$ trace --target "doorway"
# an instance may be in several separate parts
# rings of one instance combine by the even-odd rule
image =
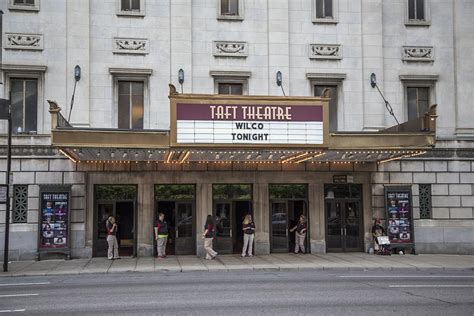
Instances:
[[[241,253],[243,244],[243,223],[244,217],[248,214],[253,215],[252,194],[252,185],[248,184],[226,185],[228,184],[215,184],[213,187],[213,215],[216,225],[216,235],[214,247],[217,252],[224,254]]]
[[[169,255],[190,255],[195,254],[195,193],[195,186],[187,184],[171,185],[155,185],[155,203],[154,228],[156,225],[159,212],[164,213],[166,221],[169,227],[169,234],[165,252]],[[156,242],[154,240],[153,254],[157,256]]]
[[[362,185],[352,184],[336,185],[325,185],[325,207],[326,229],[326,247],[328,252],[356,252],[363,251],[363,242],[362,238],[363,226],[362,189]]]
[[[117,233],[117,239],[119,246],[119,256],[136,256],[136,251],[137,247],[136,242],[136,186],[130,185],[96,185],[94,191],[95,205],[94,220],[95,224],[93,250],[93,255],[97,257],[103,257],[107,256],[107,248],[108,250],[106,223],[107,219],[111,216],[115,217],[118,228]]]
[[[296,232],[290,232],[290,229],[297,225],[300,215],[305,215],[307,219],[308,229],[306,236],[306,251],[310,253],[309,232],[310,228],[308,214],[307,185],[303,184],[269,184],[270,210],[270,227],[271,243],[270,247],[272,253],[282,253],[293,252],[295,248],[295,236]]]

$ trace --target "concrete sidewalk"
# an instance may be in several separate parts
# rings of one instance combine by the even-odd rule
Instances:
[[[276,254],[256,256],[251,258],[243,258],[237,255],[221,255],[211,261],[194,256],[171,256],[165,259],[158,259],[150,257],[128,258],[112,261],[102,258],[63,260],[25,261],[11,262],[9,266],[9,272],[0,274],[0,276],[66,275],[71,274],[138,272],[173,272],[214,271],[249,270],[271,271],[308,270],[312,269],[319,270],[393,270],[397,269],[412,270],[432,269],[437,270],[469,270],[474,271],[474,255],[404,255],[380,256],[361,253],[332,253],[330,254]]]

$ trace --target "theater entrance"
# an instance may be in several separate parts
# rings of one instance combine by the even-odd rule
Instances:
[[[304,215],[308,218],[307,184],[269,184],[270,210],[270,217],[271,253],[277,253],[294,252],[295,248],[295,232],[289,231],[297,225],[300,215]],[[306,252],[310,252],[309,233],[309,219],[308,222],[308,231],[306,235]]]
[[[243,245],[243,223],[244,217],[248,214],[253,215],[252,194],[252,184],[213,184],[213,215],[216,226],[216,236],[214,244],[215,250],[219,253],[224,254],[241,253]]]
[[[195,185],[185,184],[168,185],[155,185],[155,209],[154,228],[156,225],[159,212],[164,213],[166,222],[168,223],[169,231],[168,239],[166,247],[166,255],[191,255],[195,254],[196,245],[195,238]],[[157,256],[156,241],[153,237],[154,242],[153,253]]]
[[[94,213],[94,220],[95,224],[93,250],[93,255],[97,257],[103,257],[107,256],[107,248],[108,250],[106,223],[107,219],[111,216],[115,217],[118,228],[117,235],[117,239],[119,246],[119,256],[136,256],[136,251],[137,247],[136,242],[136,186],[132,185],[96,185],[94,189],[95,206]]]
[[[363,222],[362,218],[363,214],[362,201],[362,185],[354,184],[339,184],[335,185],[325,185],[325,207],[326,229],[326,247],[328,252],[356,252],[363,251]]]

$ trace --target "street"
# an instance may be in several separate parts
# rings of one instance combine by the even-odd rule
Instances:
[[[353,271],[338,271],[262,272],[257,271],[165,273],[84,274],[78,275],[23,277],[5,277],[0,279],[0,313],[30,314],[112,314],[129,315],[133,314],[210,315],[339,315],[348,314],[365,315],[369,314],[418,315],[472,315],[474,308],[474,276],[472,271],[431,271],[427,269],[422,271],[405,270]]]

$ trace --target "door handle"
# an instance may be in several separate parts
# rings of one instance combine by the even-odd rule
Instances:
[[[348,229],[344,228],[344,236],[348,235],[347,234],[347,230]]]
[[[179,235],[179,231],[177,230],[176,230],[176,237],[177,239]]]
[[[344,235],[343,232],[344,228],[341,227],[341,230],[340,235],[343,236]]]
[[[288,229],[285,230],[286,234],[286,237],[288,237]]]
[[[232,229],[230,229],[230,237],[232,237]]]

